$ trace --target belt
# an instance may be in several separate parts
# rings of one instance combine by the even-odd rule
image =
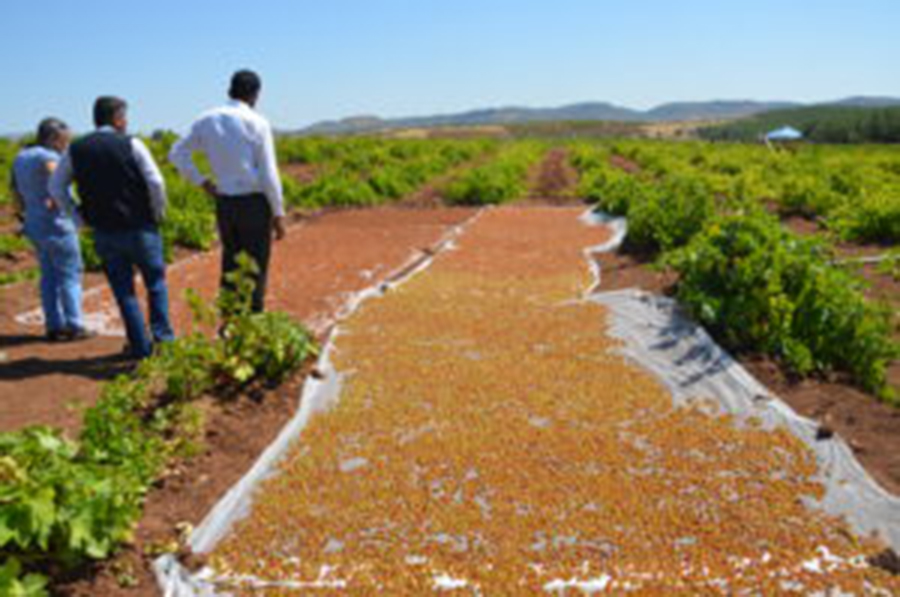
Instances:
[[[234,200],[244,200],[261,199],[266,200],[265,194],[261,192],[252,193],[237,195],[231,195],[221,194],[217,195],[218,199],[231,201]]]

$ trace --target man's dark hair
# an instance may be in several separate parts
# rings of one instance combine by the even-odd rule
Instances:
[[[96,127],[108,126],[113,124],[115,118],[125,111],[127,107],[126,101],[120,98],[111,96],[104,96],[98,98],[95,102],[93,112],[93,118]]]
[[[241,70],[233,74],[230,85],[229,95],[233,100],[249,101],[253,101],[257,99],[262,87],[261,77],[251,70]]]
[[[68,125],[58,118],[49,117],[40,122],[37,131],[36,140],[36,144],[43,147],[48,147],[62,135],[69,130]]]

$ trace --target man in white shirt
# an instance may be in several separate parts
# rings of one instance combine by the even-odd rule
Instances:
[[[285,227],[282,186],[278,169],[272,130],[267,120],[254,110],[261,92],[261,80],[255,72],[243,70],[233,74],[229,94],[231,100],[225,105],[206,112],[195,121],[188,134],[173,146],[169,158],[183,176],[204,190],[216,200],[218,229],[222,246],[222,287],[228,287],[226,275],[237,268],[236,257],[243,251],[256,262],[259,269],[252,304],[255,312],[263,311],[272,236],[279,240],[285,236]],[[206,155],[213,173],[213,179],[206,178],[198,170],[193,160],[193,153],[198,151]]]

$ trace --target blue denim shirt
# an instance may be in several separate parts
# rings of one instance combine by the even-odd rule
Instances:
[[[77,233],[77,226],[71,214],[67,213],[65,209],[57,205],[56,209],[48,209],[46,202],[49,197],[48,186],[50,175],[47,164],[51,162],[59,162],[61,155],[53,150],[38,146],[24,148],[18,155],[13,164],[13,172],[16,188],[24,200],[25,214],[24,230],[26,235],[35,241],[47,238]]]

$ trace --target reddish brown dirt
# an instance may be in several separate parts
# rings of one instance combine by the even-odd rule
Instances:
[[[27,270],[32,269],[37,267],[37,261],[32,252],[28,250],[17,252],[17,253],[9,257],[0,257],[0,274],[10,274]],[[12,206],[8,205],[0,205],[0,233],[5,235],[18,234],[21,228],[21,225],[14,215]]]
[[[837,241],[834,245],[837,258],[841,260],[849,260],[882,255],[892,247],[875,244],[863,244],[845,241]],[[823,239],[828,238],[828,231],[819,220],[796,215],[781,218],[782,225],[791,232],[802,237],[817,237]],[[773,213],[777,213],[777,204],[771,201],[767,208]]]
[[[782,218],[782,224],[790,231],[801,236],[807,236],[820,235],[823,231],[820,225],[817,221],[801,216],[794,215]]]
[[[900,409],[883,403],[845,382],[837,380],[810,379],[799,381],[788,378],[777,365],[769,359],[748,357],[739,359],[748,370],[776,395],[780,397],[800,414],[820,422],[823,427],[835,431],[848,442],[859,460],[869,473],[887,490],[896,495],[900,495]]]
[[[635,174],[641,171],[641,166],[634,161],[617,154],[610,155],[610,164],[615,167],[620,169],[630,174]]]
[[[449,172],[438,177],[428,182],[424,186],[405,197],[396,205],[401,208],[438,208],[445,205],[443,191],[447,184],[451,181],[461,172],[466,169],[474,167],[474,164],[467,164],[467,165],[454,168]]]
[[[886,489],[896,495],[900,495],[900,409],[883,403],[843,380],[810,379],[799,381],[791,379],[770,359],[744,356],[737,358],[758,380],[780,397],[799,413],[820,422],[846,439],[867,471]],[[671,294],[677,278],[671,273],[655,271],[645,262],[636,257],[624,254],[613,254],[598,257],[602,272],[599,292],[631,288],[638,288],[659,294]],[[889,379],[895,388],[900,387],[900,364],[896,364],[889,370]],[[894,297],[900,297],[900,292],[894,289]]]
[[[0,288],[0,390],[0,431],[16,429],[29,424],[43,424],[71,429],[81,421],[81,415],[77,407],[95,396],[98,382],[112,377],[125,370],[128,365],[116,357],[123,344],[120,338],[96,338],[89,341],[71,344],[48,344],[44,342],[42,328],[21,326],[15,322],[15,316],[39,304],[37,282],[28,282]],[[90,287],[102,282],[99,276],[92,274],[86,277],[85,286]]]
[[[856,272],[867,281],[870,286],[867,290],[867,294],[871,299],[887,303],[893,305],[895,309],[900,310],[900,281],[891,275],[879,271],[879,266],[874,264],[868,264],[860,267]]]
[[[302,164],[297,163],[293,164],[287,164],[282,167],[283,173],[294,178],[299,184],[310,184],[315,181],[321,173],[321,167],[316,164]]]
[[[31,251],[22,251],[8,257],[0,257],[0,274],[12,274],[32,270],[38,267],[37,259]]]
[[[597,256],[595,261],[601,266],[601,283],[593,290],[605,292],[633,288],[640,288],[649,292],[665,295],[671,294],[677,278],[675,274],[670,271],[655,271],[650,266],[650,262],[634,255],[623,253],[610,253]]]
[[[896,279],[891,275],[878,271],[878,265],[872,264],[860,266],[857,272],[866,282],[868,286],[865,291],[866,296],[871,300],[881,303],[893,309],[895,313],[900,314],[900,280]],[[900,399],[900,361],[895,361],[888,370],[888,379],[891,386],[895,388]],[[894,338],[900,343],[900,320],[898,320]],[[874,254],[880,254],[883,250],[875,252],[872,247],[864,247],[863,250],[872,250]]]
[[[350,294],[373,284],[400,266],[416,253],[433,245],[448,228],[465,220],[474,211],[461,209],[425,210],[384,209],[336,212],[320,216],[291,228],[287,239],[275,245],[270,280],[268,307],[287,311],[321,332]],[[48,424],[74,430],[80,420],[80,414],[65,407],[71,402],[90,403],[96,396],[98,382],[122,371],[127,365],[116,358],[123,344],[122,338],[103,337],[76,344],[49,345],[42,341],[40,328],[21,326],[14,321],[15,315],[37,306],[35,283],[0,289],[0,352],[6,353],[0,369],[0,430],[11,430],[30,424]],[[172,266],[169,271],[170,295],[176,331],[185,331],[191,318],[183,297],[185,289],[193,288],[209,299],[215,295],[219,273],[219,253],[214,251],[191,257]],[[88,312],[107,311],[114,319],[118,313],[104,283],[101,291],[86,301]]]
[[[38,267],[38,262],[33,252],[29,250],[26,250],[17,252],[10,256],[0,256],[0,274],[13,274],[33,270]]]
[[[564,148],[554,148],[549,151],[539,165],[531,184],[530,197],[549,200],[572,199],[578,179],[578,173],[569,162],[568,153]]]

